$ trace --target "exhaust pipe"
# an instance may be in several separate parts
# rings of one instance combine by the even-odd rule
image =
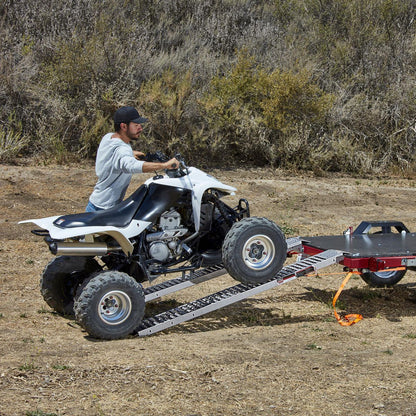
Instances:
[[[110,247],[105,243],[84,243],[76,242],[72,243],[58,242],[53,242],[49,244],[50,251],[55,255],[78,256],[103,256],[111,252],[117,251],[121,251],[121,247]]]

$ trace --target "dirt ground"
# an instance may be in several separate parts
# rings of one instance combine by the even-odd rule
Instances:
[[[39,277],[44,267],[52,257],[42,239],[31,234],[32,224],[18,225],[19,220],[83,211],[95,181],[93,165],[81,167],[0,166],[0,387],[0,415],[199,415],[368,415],[405,416],[416,415],[416,289],[415,272],[408,272],[401,282],[392,289],[369,289],[357,275],[348,284],[340,298],[340,312],[361,313],[365,319],[351,327],[341,327],[335,320],[330,306],[332,298],[344,277],[341,266],[334,266],[317,276],[300,278],[275,289],[152,336],[107,342],[90,339],[75,322],[53,313],[43,300],[39,291]],[[228,203],[245,196],[250,202],[252,215],[267,216],[293,235],[314,235],[339,234],[349,226],[357,226],[362,220],[395,219],[403,221],[411,231],[416,230],[416,179],[378,178],[362,179],[338,176],[293,175],[276,170],[251,170],[247,171],[214,171],[212,175],[240,189],[235,197],[229,197]],[[193,300],[235,282],[227,275],[168,297],[180,303]],[[129,193],[143,181],[143,176],[137,175],[133,181]]]

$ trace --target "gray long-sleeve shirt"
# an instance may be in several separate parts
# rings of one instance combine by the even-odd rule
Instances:
[[[92,204],[99,208],[108,209],[122,201],[130,182],[133,173],[142,173],[143,162],[135,159],[131,146],[118,138],[111,138],[115,133],[108,133],[102,139],[97,152],[96,161],[96,172],[98,179],[93,191],[89,199]]]

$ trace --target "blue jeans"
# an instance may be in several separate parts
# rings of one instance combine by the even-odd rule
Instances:
[[[103,210],[102,208],[97,207],[89,201],[88,202],[88,203],[86,207],[86,212],[95,212]]]

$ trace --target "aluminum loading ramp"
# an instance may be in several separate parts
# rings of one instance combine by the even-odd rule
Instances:
[[[216,277],[226,274],[227,272],[222,264],[218,264],[210,267],[198,270],[182,277],[163,282],[150,287],[144,290],[145,298],[145,302],[147,302],[192,286],[209,280]],[[293,237],[286,240],[287,248],[287,252],[300,251],[302,246],[302,240],[298,237]]]
[[[343,252],[331,249],[284,267],[274,278],[265,283],[257,284],[239,284],[178,307],[143,320],[136,334],[141,337],[153,334],[181,323],[195,318],[263,292],[307,274],[340,262],[343,258]],[[188,278],[174,279],[145,289],[145,300],[148,301],[202,282],[227,273],[221,264],[190,274]],[[301,240],[297,238],[287,239],[288,247],[288,252],[301,245]]]

